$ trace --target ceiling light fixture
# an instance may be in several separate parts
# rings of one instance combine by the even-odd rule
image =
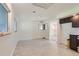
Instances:
[[[36,11],[33,11],[33,13],[36,13]]]
[[[75,21],[79,20],[79,15],[75,14],[74,14],[72,18],[73,20],[74,21]]]

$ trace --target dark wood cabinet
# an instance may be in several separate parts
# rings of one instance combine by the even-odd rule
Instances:
[[[78,52],[79,41],[78,38],[79,35],[70,35],[70,48]]]
[[[75,28],[79,28],[79,20],[72,20],[72,27]]]
[[[71,16],[64,18],[60,19],[59,23],[60,21],[60,24],[68,23],[72,22],[71,17],[73,16]]]
[[[79,15],[76,15],[71,18],[72,22],[72,27],[75,27],[73,28],[78,27],[79,29]]]

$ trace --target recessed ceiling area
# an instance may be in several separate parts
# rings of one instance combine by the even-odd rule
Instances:
[[[40,7],[46,9],[47,9],[54,3],[33,3],[31,4],[37,7]]]

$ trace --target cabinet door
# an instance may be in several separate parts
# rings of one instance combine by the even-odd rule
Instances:
[[[77,36],[75,35],[70,35],[70,48],[76,51],[77,51]]]

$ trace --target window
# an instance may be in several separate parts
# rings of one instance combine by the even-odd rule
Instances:
[[[0,6],[0,32],[7,32],[8,30],[8,12],[7,11],[1,3]]]

